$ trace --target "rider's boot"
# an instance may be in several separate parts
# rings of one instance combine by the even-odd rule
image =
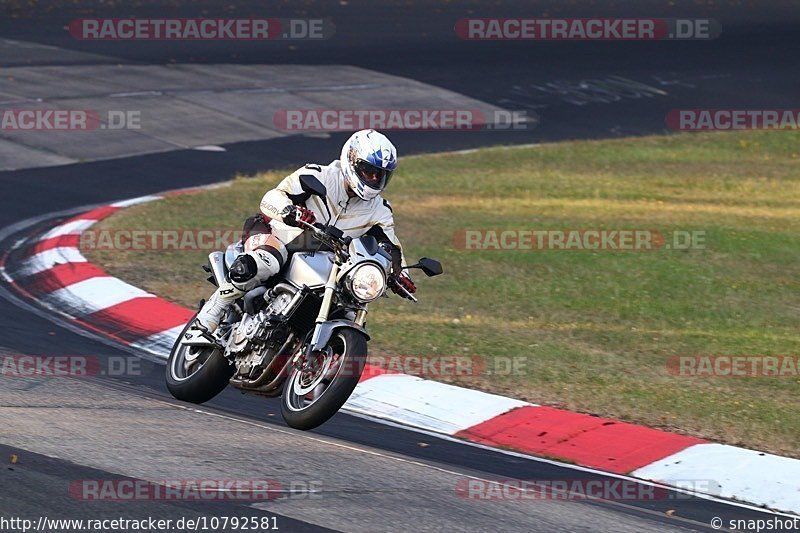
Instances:
[[[241,254],[231,265],[229,272],[230,281],[224,282],[212,295],[200,310],[192,326],[184,333],[182,344],[189,346],[206,346],[216,344],[214,334],[230,305],[247,292],[272,276],[278,273],[283,262],[283,258],[277,250],[267,249],[263,248]]]
[[[202,307],[192,325],[184,334],[182,344],[189,346],[206,346],[216,344],[215,339],[212,335],[219,325],[230,305],[243,295],[245,291],[239,289],[230,282],[226,282],[215,291]]]

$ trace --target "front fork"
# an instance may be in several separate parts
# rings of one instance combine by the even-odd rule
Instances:
[[[328,322],[331,308],[337,285],[336,281],[340,270],[340,265],[334,262],[325,285],[325,290],[319,313],[315,321],[315,328],[310,341],[305,351],[299,351],[292,360],[292,365],[297,366],[303,357],[308,361],[312,351],[321,349],[325,346],[320,346],[320,341],[325,337],[324,341],[327,343],[332,329],[330,324],[325,324]],[[362,331],[366,318],[367,312],[366,308],[362,308],[357,311],[354,321],[348,323],[356,325]]]
[[[314,333],[315,337],[312,337],[312,345],[318,338],[319,324],[328,320],[328,318],[336,287],[336,281],[341,266],[334,262],[330,272],[329,277],[325,285],[325,291],[319,313],[315,321],[317,325]]]
[[[366,321],[367,311],[366,307],[359,309],[356,313],[356,315],[354,321],[357,325],[363,328]]]

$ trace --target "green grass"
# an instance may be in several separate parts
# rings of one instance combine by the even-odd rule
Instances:
[[[526,148],[496,148],[464,153],[405,157],[387,195],[393,204],[399,233],[410,259],[427,255],[442,260],[446,275],[418,281],[420,301],[416,306],[395,298],[375,304],[370,313],[371,351],[384,354],[425,355],[467,354],[490,358],[524,356],[529,359],[523,375],[462,376],[441,379],[539,403],[583,411],[788,455],[800,456],[800,378],[691,378],[669,375],[665,361],[674,355],[799,354],[800,282],[800,133],[784,131],[680,135],[592,142],[569,142]],[[463,229],[598,229],[700,230],[706,233],[706,249],[636,252],[582,251],[473,251],[456,248],[453,235]],[[285,174],[276,172],[235,180],[232,186],[134,207],[101,223],[105,228],[239,228],[244,217],[257,211],[261,195]],[[199,266],[207,252],[94,252],[88,254],[115,275],[192,308],[210,289]]]

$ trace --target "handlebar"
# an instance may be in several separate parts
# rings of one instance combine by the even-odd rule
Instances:
[[[311,230],[317,239],[327,244],[335,245],[339,244],[346,248],[352,241],[352,237],[342,235],[341,237],[333,234],[328,230],[332,228],[337,230],[341,233],[339,229],[334,226],[329,227],[321,223],[317,222],[310,224],[301,220],[298,220],[299,227],[304,227],[307,229]]]
[[[317,222],[310,224],[301,220],[298,220],[299,227],[304,227],[312,232],[318,240],[336,247],[336,245],[341,245],[346,248],[352,241],[352,237],[346,236],[339,237],[330,234],[329,227]],[[418,302],[417,298],[400,284],[396,284],[398,289],[409,299],[415,302]],[[343,249],[341,252],[346,253]],[[332,227],[340,231],[338,228]]]
[[[306,226],[304,228],[311,230],[315,234],[323,235],[327,235],[325,232],[326,226],[318,222],[311,224],[301,220],[296,220],[300,227]]]
[[[302,220],[297,220],[297,222],[300,226],[304,226],[309,229],[316,231],[324,231],[325,227],[324,225],[318,222],[314,222],[313,224],[310,224]]]

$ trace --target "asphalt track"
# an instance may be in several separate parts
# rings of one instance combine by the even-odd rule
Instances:
[[[711,517],[764,517],[760,512],[705,499],[683,498],[644,502],[462,502],[455,496],[455,483],[466,475],[490,479],[586,479],[597,474],[450,441],[342,414],[309,435],[285,429],[277,413],[277,402],[241,396],[230,390],[197,412],[184,409],[166,395],[160,366],[144,361],[142,375],[122,379],[100,378],[65,384],[60,380],[25,380],[3,384],[0,400],[2,456],[15,453],[21,460],[0,470],[0,516],[50,516],[84,518],[120,515],[265,514],[278,516],[284,530],[394,530],[419,529],[569,531],[707,530]],[[536,111],[542,123],[530,132],[401,132],[392,136],[403,154],[501,144],[658,133],[665,131],[664,116],[670,109],[685,107],[793,107],[800,74],[796,66],[798,11],[789,3],[760,3],[757,8],[715,2],[699,11],[690,3],[620,2],[613,8],[507,3],[491,7],[468,3],[445,8],[433,3],[344,2],[320,7],[293,2],[271,6],[269,16],[331,17],[337,24],[337,37],[325,43],[89,43],[73,41],[63,30],[64,22],[80,16],[230,16],[263,15],[263,4],[243,2],[222,11],[211,3],[151,4],[100,11],[40,4],[35,13],[15,10],[0,22],[0,36],[81,52],[59,64],[114,60],[146,65],[185,62],[351,64],[420,80],[511,109]],[[337,153],[345,134],[332,134],[325,138],[301,136],[226,145],[226,152],[178,151],[71,165],[1,172],[0,228],[37,216],[92,204],[225,180],[235,173],[289,166]],[[452,37],[453,20],[469,16],[620,16],[711,17],[723,23],[723,37],[710,42],[598,43],[465,43]],[[253,472],[285,480],[320,480],[322,498],[289,497],[256,506],[227,502],[195,504],[185,502],[89,503],[70,497],[66,488],[71,480],[118,478],[126,470],[148,479],[185,477],[242,478]],[[124,352],[61,327],[38,311],[0,300],[0,343],[6,352],[45,355],[122,356]],[[662,90],[645,95],[596,93],[585,80],[600,80],[617,75]],[[2,57],[2,66],[53,64],[46,53]]]

